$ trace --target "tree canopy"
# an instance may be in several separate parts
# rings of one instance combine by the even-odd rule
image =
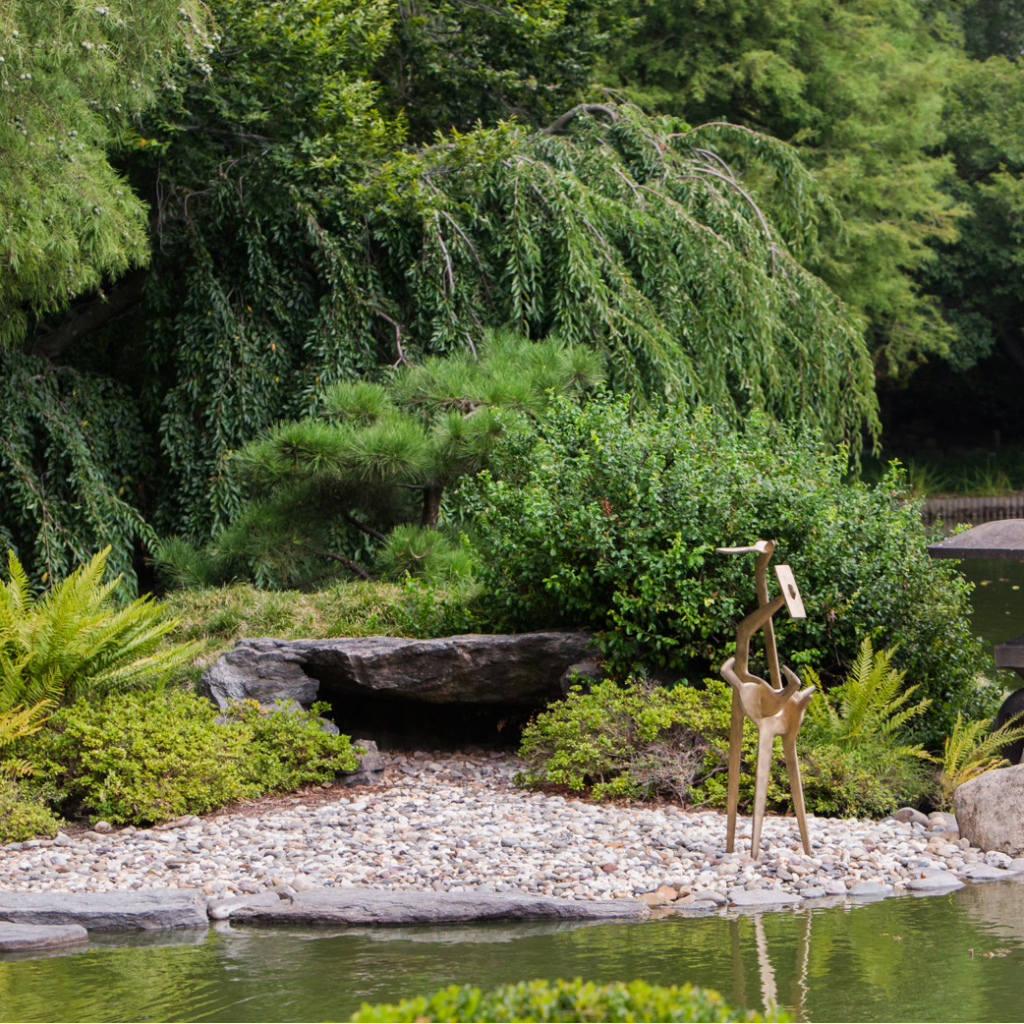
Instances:
[[[109,163],[109,149],[125,131],[130,116],[152,103],[161,89],[169,85],[168,70],[179,45],[201,52],[213,47],[204,34],[205,5],[199,0],[109,0],[101,6],[87,0],[53,3],[36,0],[6,0],[0,30],[0,225],[3,272],[0,276],[0,345],[19,344],[29,328],[48,315],[63,312],[71,300],[147,259],[147,207]]]
[[[106,289],[102,302],[83,300],[62,324],[36,331],[31,345],[51,363],[8,358],[11,387],[33,380],[41,402],[68,409],[98,388],[124,411],[78,422],[82,463],[71,473],[44,468],[46,438],[65,428],[10,425],[17,442],[0,469],[0,482],[24,510],[3,523],[12,542],[47,569],[109,534],[114,498],[125,504],[120,537],[153,526],[201,543],[232,521],[245,497],[235,452],[278,420],[315,414],[333,383],[377,376],[387,365],[473,350],[487,330],[508,326],[524,337],[592,348],[605,356],[610,384],[644,399],[712,403],[733,421],[759,409],[779,419],[805,418],[835,442],[858,437],[863,423],[876,424],[871,369],[856,317],[795,256],[818,235],[841,232],[833,205],[787,146],[757,132],[718,123],[694,127],[674,117],[651,118],[631,104],[575,102],[612,18],[611,8],[555,2],[501,5],[493,11],[458,3],[404,7],[355,0],[215,0],[216,43],[182,55],[157,106],[121,138],[118,160],[138,193],[150,201],[154,257],[150,270]],[[113,435],[123,424],[139,424],[135,454],[90,467],[87,453],[114,450]],[[770,210],[722,156],[726,152],[772,183]],[[75,325],[135,303],[133,315],[104,330],[78,331]],[[459,56],[446,92],[438,55],[447,39]],[[399,90],[389,71],[396,62],[415,71]],[[478,25],[480,33],[455,37],[453,25]],[[529,70],[552,68],[554,89]],[[576,77],[558,71],[562,59],[580,68]],[[73,524],[61,509],[82,509]],[[428,138],[428,126],[449,133]]]
[[[913,0],[824,0],[782,0],[768,4],[750,0],[712,0],[682,5],[665,0],[632,4],[639,26],[608,58],[608,71],[637,103],[694,120],[727,119],[790,142],[844,215],[847,235],[822,234],[802,259],[867,319],[872,352],[881,373],[902,374],[927,354],[942,353],[952,334],[933,298],[919,287],[914,274],[933,258],[932,240],[952,241],[961,210],[941,185],[952,164],[940,149],[944,137],[942,87],[960,56],[952,42],[957,30],[943,5],[927,6]]]

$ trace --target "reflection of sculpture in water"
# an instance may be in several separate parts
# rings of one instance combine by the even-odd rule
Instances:
[[[758,980],[760,984],[762,1005],[765,1014],[773,1014],[779,1009],[778,988],[776,973],[769,955],[763,914],[757,914],[733,918],[729,921],[732,957],[734,997],[740,1005],[748,1005],[745,981],[745,969],[742,956],[742,942],[740,934],[740,925],[753,923]],[[799,1021],[807,1021],[808,981],[812,916],[810,911],[802,910],[793,916],[803,918],[803,927],[797,952],[797,970],[792,979],[792,998],[784,1009]]]
[[[790,669],[782,667],[787,682],[783,686],[775,641],[772,616],[785,605],[793,618],[803,618],[806,614],[790,568],[784,565],[775,566],[782,594],[769,602],[766,569],[774,550],[774,542],[759,540],[753,547],[719,548],[718,552],[733,554],[756,552],[755,577],[759,608],[737,626],[736,654],[721,666],[721,674],[733,688],[729,759],[727,852],[734,852],[743,724],[744,717],[750,718],[757,728],[758,740],[751,846],[751,857],[758,858],[774,738],[781,736],[793,802],[805,854],[811,854],[796,747],[796,737],[815,686],[800,691],[800,680]],[[770,682],[749,672],[750,639],[758,629],[763,629]]]

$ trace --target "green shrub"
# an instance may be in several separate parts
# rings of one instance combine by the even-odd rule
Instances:
[[[118,609],[112,601],[121,577],[102,583],[109,546],[38,599],[34,598],[26,575],[14,553],[9,554],[9,581],[0,586],[0,713],[46,700],[69,704],[81,697],[96,697],[115,692],[164,686],[196,653],[194,646],[161,646],[165,636],[176,626],[173,620],[165,619],[163,606],[142,598]]]
[[[811,813],[828,817],[880,818],[892,813],[900,806],[917,804],[927,789],[927,774],[921,761],[914,758],[894,757],[884,749],[884,744],[862,747],[845,748],[832,744],[810,745],[804,740],[798,749],[806,807]],[[777,789],[789,793],[782,760],[773,764],[773,776]]]
[[[501,986],[485,993],[473,986],[451,986],[428,997],[423,996],[395,1004],[365,1005],[350,1019],[355,1022],[410,1022],[414,1021],[485,1022],[517,1021],[538,1022],[607,1021],[676,1022],[761,1021],[790,1021],[790,1017],[780,1013],[762,1015],[737,1011],[728,1006],[717,992],[688,985],[667,987],[650,985],[642,981],[601,985],[576,979],[572,981],[536,980]]]
[[[703,690],[681,685],[669,690],[632,678],[624,686],[607,679],[589,688],[574,687],[569,696],[535,717],[524,730],[520,752],[527,766],[516,781],[525,786],[562,785],[598,798],[622,796],[641,799],[660,794],[688,803],[725,807],[732,692],[723,680],[706,679]],[[851,678],[827,696],[814,695],[798,743],[806,808],[814,815],[847,817],[880,817],[921,798],[927,787],[925,760],[918,746],[901,742],[898,732],[886,726],[905,713],[906,692],[893,695],[888,688],[894,682],[886,651],[874,656],[867,644]],[[757,735],[752,723],[744,722],[740,807],[752,807]],[[791,799],[784,761],[776,742],[766,806],[776,810],[790,810]]]
[[[663,667],[691,680],[716,673],[734,639],[736,624],[754,604],[753,558],[716,554],[715,547],[746,545],[761,537],[777,541],[775,561],[792,565],[809,615],[803,621],[776,616],[782,660],[797,668],[814,665],[827,688],[841,681],[854,662],[863,636],[897,649],[893,662],[931,703],[911,727],[915,738],[937,747],[961,711],[972,718],[986,710],[975,677],[986,656],[968,624],[969,585],[949,562],[929,558],[917,504],[903,501],[902,474],[893,468],[876,487],[846,480],[847,460],[843,454],[829,455],[815,438],[796,438],[755,418],[741,432],[729,429],[708,411],[647,413],[633,409],[626,399],[604,398],[581,407],[558,402],[543,422],[503,441],[492,458],[494,478],[484,474],[467,493],[476,520],[482,602],[494,628],[524,630],[562,626],[597,631],[613,673],[622,678],[640,664]]]
[[[330,733],[324,729],[318,716],[330,707],[326,704],[316,704],[307,712],[294,704],[270,713],[261,712],[257,704],[250,701],[236,707],[232,716],[251,731],[251,752],[244,774],[247,782],[260,787],[262,791],[289,791],[314,783],[322,783],[334,779],[340,771],[356,769],[358,761],[347,736]]]
[[[357,767],[347,736],[324,733],[313,712],[277,713],[262,718],[253,706],[239,708],[230,724],[217,724],[217,710],[206,700],[186,691],[172,690],[168,692],[114,695],[97,704],[81,701],[55,715],[47,729],[28,742],[27,751],[39,774],[53,785],[62,807],[118,823],[152,822],[189,813],[202,813],[236,800],[253,798],[263,793],[333,779],[338,771]]]
[[[14,842],[18,842],[38,836],[52,837],[58,830],[60,822],[49,810],[41,799],[29,793],[12,778],[0,772],[0,844]]]
[[[724,682],[709,681],[707,692],[680,686],[670,691],[633,678],[622,686],[610,680],[594,683],[589,690],[575,685],[566,700],[553,704],[524,727],[520,753],[527,767],[518,780],[524,785],[557,784],[580,792],[590,787],[594,798],[622,796],[641,798],[666,793],[683,802],[702,795],[695,788],[724,764],[729,732],[731,691]]]

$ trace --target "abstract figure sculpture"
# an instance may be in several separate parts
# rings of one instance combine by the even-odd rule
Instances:
[[[727,852],[734,852],[743,726],[744,717],[750,718],[758,730],[755,794],[751,841],[751,857],[758,858],[774,738],[781,736],[793,802],[805,853],[811,854],[796,747],[796,738],[815,687],[800,690],[800,679],[788,668],[779,666],[772,616],[785,605],[794,619],[807,617],[789,565],[778,565],[775,569],[782,593],[772,601],[768,600],[767,567],[775,548],[774,541],[759,540],[754,546],[716,549],[724,554],[757,553],[755,576],[759,608],[742,620],[737,629],[736,654],[721,666],[720,672],[733,689],[729,760],[727,815]],[[749,672],[750,639],[758,629],[763,629],[770,682]],[[781,674],[785,674],[786,682],[783,686]]]

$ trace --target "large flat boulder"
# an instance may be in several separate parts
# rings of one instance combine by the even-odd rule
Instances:
[[[196,890],[154,889],[155,890],[75,893],[61,892],[14,893],[0,892],[0,918],[15,924],[38,925],[79,925],[90,930],[150,930],[167,928],[208,927],[207,907],[203,895]]]
[[[987,851],[997,850],[1013,858],[1024,855],[1024,764],[989,771],[959,786],[954,793],[954,808],[961,835],[973,845]]]
[[[508,920],[535,920],[642,919],[649,916],[649,908],[639,900],[617,899],[594,901],[562,899],[519,892],[509,893],[388,891],[353,887],[311,890],[280,900],[275,906],[264,903],[236,906],[230,913],[232,922],[246,921],[263,924],[302,925],[403,925]]]
[[[49,949],[88,941],[88,934],[85,928],[77,924],[63,925],[35,925],[15,923],[0,919],[0,953]]]
[[[564,677],[573,666],[586,661],[593,638],[578,632],[553,631],[508,635],[471,634],[426,640],[387,637],[345,638],[314,640],[242,639],[203,674],[199,689],[223,710],[234,700],[254,699],[267,706],[278,700],[294,700],[306,707],[315,700],[336,700],[347,696],[368,697],[430,705],[443,704],[538,708],[564,695]]]

